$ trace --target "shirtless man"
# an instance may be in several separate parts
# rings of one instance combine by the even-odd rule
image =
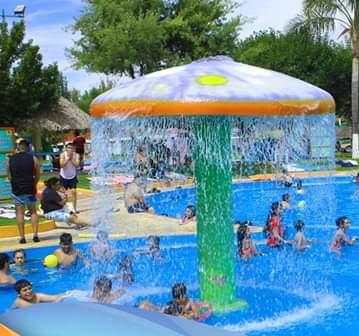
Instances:
[[[13,304],[13,308],[20,308],[29,307],[35,304],[38,304],[44,302],[57,302],[63,299],[64,295],[65,294],[51,295],[40,293],[34,293],[32,290],[32,284],[27,280],[23,279],[15,282],[15,289],[18,294],[18,296]]]
[[[0,253],[0,286],[3,285],[5,285],[14,284],[16,281],[14,277],[8,274],[9,270],[9,261],[10,259],[8,255],[4,253]]]
[[[154,213],[154,210],[148,206],[145,202],[144,196],[144,192],[140,186],[140,177],[141,176],[137,175],[134,178],[133,182],[131,182],[127,187],[125,191],[125,206],[127,209],[129,213],[141,213],[145,212]]]
[[[59,248],[53,253],[57,258],[60,266],[66,267],[74,264],[77,262],[78,258],[82,260],[84,262],[85,266],[89,266],[89,263],[87,259],[83,256],[79,250],[74,248],[71,234],[67,233],[63,233],[60,237],[60,248]]]

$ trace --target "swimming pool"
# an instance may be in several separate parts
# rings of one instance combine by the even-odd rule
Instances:
[[[359,247],[346,248],[342,257],[338,257],[329,251],[329,241],[335,230],[334,218],[340,215],[348,215],[352,220],[351,234],[359,234],[358,202],[356,186],[348,176],[333,179],[323,178],[306,179],[303,184],[306,194],[296,195],[293,188],[288,189],[277,185],[273,182],[234,184],[234,219],[250,219],[257,225],[263,225],[270,205],[274,201],[278,200],[284,192],[289,192],[292,197],[293,208],[285,215],[284,220],[289,229],[288,236],[293,236],[292,221],[299,217],[306,221],[306,236],[318,239],[309,250],[299,254],[294,252],[290,247],[271,250],[265,246],[261,234],[256,234],[258,249],[265,253],[265,256],[255,258],[249,262],[237,261],[237,286],[238,296],[249,303],[249,310],[217,316],[213,315],[206,323],[235,331],[239,330],[248,335],[300,335],[357,335],[359,331],[359,300],[356,289],[359,278]],[[162,259],[156,260],[146,256],[141,256],[134,259],[135,285],[128,288],[125,296],[119,300],[118,304],[133,305],[145,298],[157,304],[163,304],[170,300],[170,288],[176,282],[185,282],[189,288],[191,297],[199,297],[197,270],[196,236],[161,237]],[[18,278],[26,277],[33,282],[35,291],[50,293],[57,293],[72,289],[79,289],[85,291],[80,300],[86,300],[86,292],[90,292],[95,275],[115,272],[120,257],[146,245],[144,238],[113,241],[113,248],[119,252],[112,264],[98,265],[86,269],[79,265],[67,270],[45,270],[39,261],[30,262],[28,267],[39,270],[28,275],[14,274]],[[183,189],[172,192],[165,192],[149,197],[149,201],[158,211],[171,216],[182,213],[185,207],[195,201],[195,194],[193,189]],[[12,289],[0,288],[0,312],[6,311],[16,296]],[[40,260],[53,251],[53,247],[28,250],[28,260]],[[79,244],[78,246],[85,254],[89,254],[89,244]],[[295,204],[304,199],[306,203],[305,209],[296,209]],[[118,287],[119,283],[114,283],[114,288]]]

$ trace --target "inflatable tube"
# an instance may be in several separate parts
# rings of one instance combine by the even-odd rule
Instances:
[[[113,305],[105,305],[93,303],[77,302],[61,302],[59,303],[38,304],[25,309],[12,310],[0,316],[0,325],[2,324],[14,333],[9,335],[44,336],[70,335],[72,336],[96,336],[100,335],[113,336],[131,336],[136,335],[157,336],[161,335],[172,336],[190,336],[194,335],[219,336],[230,336],[234,333],[209,326],[193,321],[164,314],[128,307]]]
[[[199,321],[204,321],[208,319],[212,314],[212,308],[210,304],[203,302],[199,301],[199,302],[194,303],[194,307],[196,308],[198,316],[196,320]]]

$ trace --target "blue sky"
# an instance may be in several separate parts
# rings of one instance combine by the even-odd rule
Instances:
[[[31,38],[39,46],[44,57],[44,64],[57,62],[61,70],[68,79],[69,87],[84,90],[97,85],[104,76],[100,74],[92,74],[72,69],[70,60],[65,56],[65,49],[72,46],[74,37],[71,32],[64,29],[74,22],[74,18],[79,16],[83,7],[82,0],[0,0],[0,9],[4,9],[7,14],[12,14],[13,10],[17,4],[23,4],[27,6],[26,10],[25,19],[27,27],[27,38]],[[253,21],[246,24],[241,33],[241,37],[249,36],[252,32],[266,29],[270,27],[280,30],[288,23],[288,21],[301,11],[302,0],[247,0],[242,2],[239,12],[246,16],[254,19]]]

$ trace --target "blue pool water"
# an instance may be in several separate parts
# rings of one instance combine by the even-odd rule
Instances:
[[[296,253],[289,247],[278,249],[270,249],[265,246],[262,234],[254,234],[258,249],[266,254],[262,257],[257,257],[248,262],[237,260],[237,275],[238,297],[245,299],[249,305],[249,310],[221,315],[214,315],[205,323],[235,331],[241,331],[248,335],[306,336],[315,335],[357,335],[359,331],[359,300],[357,286],[359,282],[359,246],[345,248],[341,257],[334,255],[329,248],[329,242],[335,230],[334,217],[346,214],[352,219],[351,235],[359,235],[359,227],[357,186],[347,177],[331,179],[324,178],[306,179],[304,183],[305,194],[297,195],[294,188],[286,189],[271,182],[259,183],[243,183],[234,185],[234,219],[250,219],[257,225],[263,225],[270,205],[274,201],[278,200],[285,191],[291,193],[293,208],[283,216],[288,228],[288,237],[293,236],[292,221],[298,218],[303,218],[307,224],[305,236],[317,239],[310,249],[302,253]],[[161,250],[162,258],[158,260],[145,256],[136,257],[133,262],[135,273],[135,285],[128,288],[125,296],[119,300],[118,304],[133,305],[145,299],[161,305],[170,300],[170,288],[176,282],[183,282],[187,284],[191,297],[199,298],[197,270],[196,236],[161,237]],[[39,260],[53,251],[55,247],[29,249],[27,258],[33,261],[28,264],[28,268],[38,270],[27,275],[15,274],[18,279],[25,277],[32,281],[36,292],[57,293],[72,289],[79,289],[83,291],[78,299],[86,301],[86,295],[91,289],[94,277],[99,274],[116,272],[118,262],[120,257],[145,246],[145,238],[113,241],[113,247],[118,253],[112,264],[94,265],[86,269],[80,264],[68,270],[45,270]],[[149,202],[156,207],[157,211],[172,216],[182,213],[186,205],[195,202],[194,190],[186,189],[169,193],[165,192],[149,198]],[[0,312],[7,310],[15,298],[15,292],[10,288],[0,288]],[[305,209],[296,209],[295,204],[304,199],[306,203]],[[89,254],[89,244],[77,245],[85,254]],[[115,281],[114,289],[122,285]]]

